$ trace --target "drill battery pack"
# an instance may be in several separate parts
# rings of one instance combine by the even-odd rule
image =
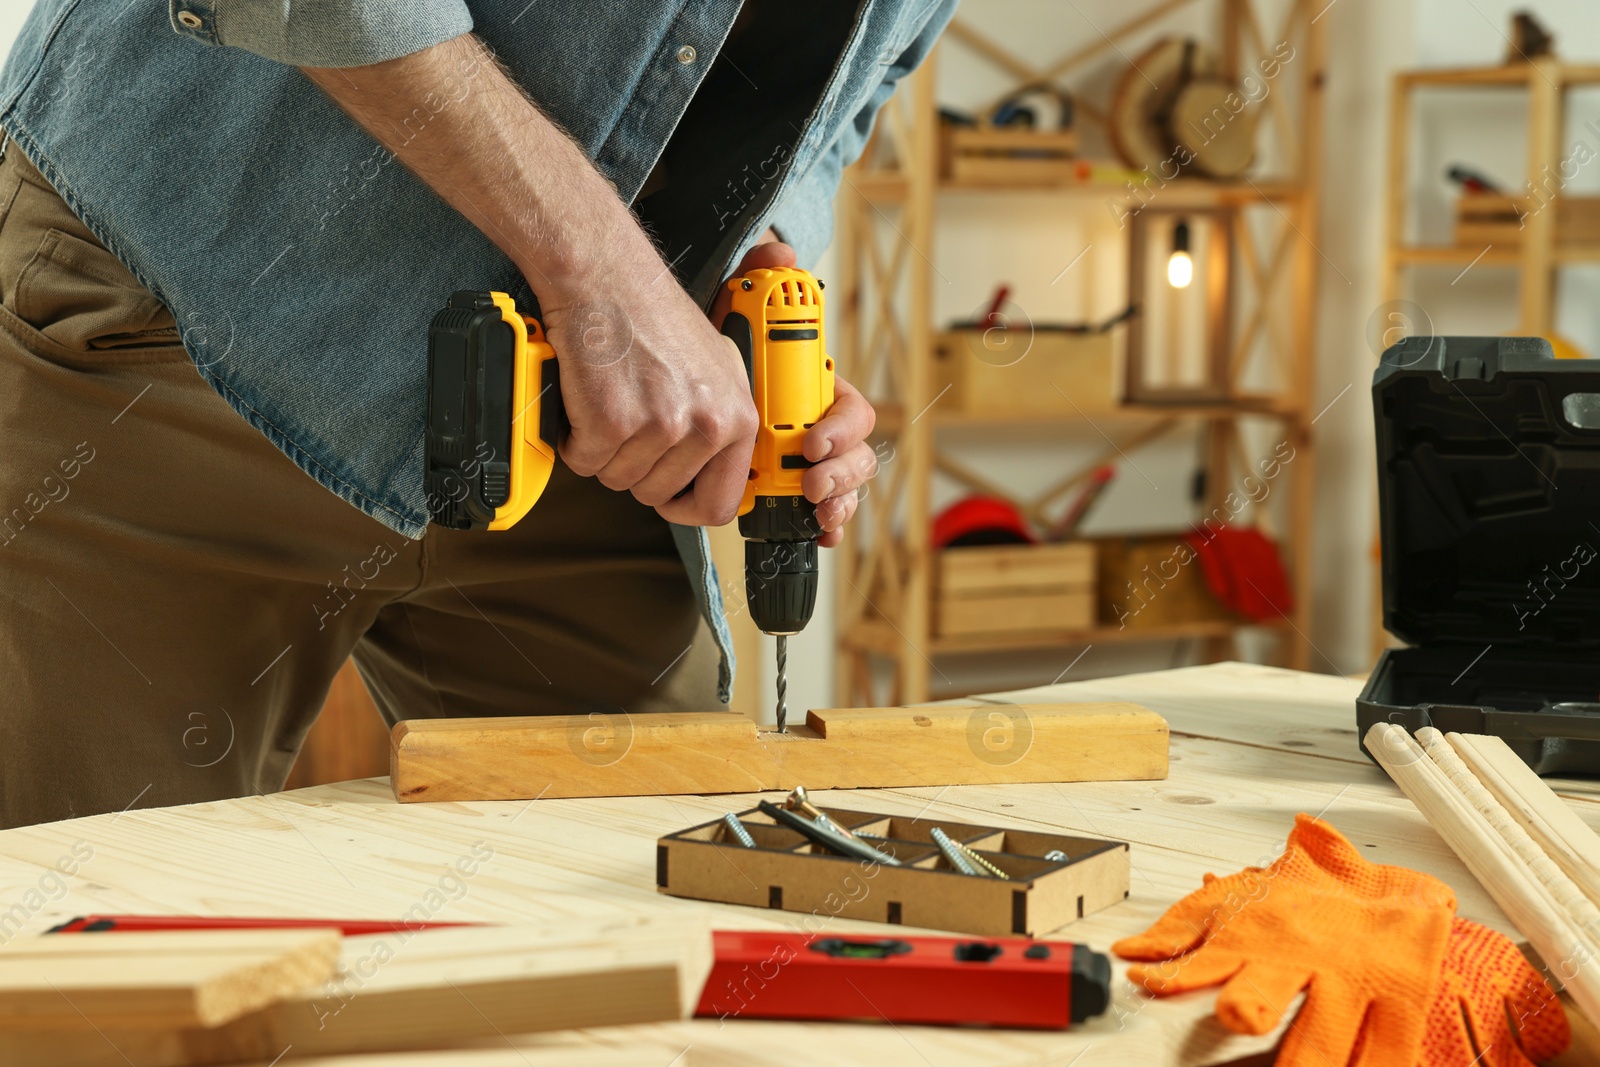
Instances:
[[[499,292],[457,291],[432,320],[429,331],[427,416],[425,454],[427,506],[433,523],[454,530],[507,530],[530,510],[549,482],[566,424],[561,398],[558,363],[536,316],[519,314],[511,297]]]
[[[1499,736],[1539,774],[1600,774],[1600,360],[1556,358],[1542,337],[1408,337],[1385,352],[1372,382],[1377,442],[1383,612],[1385,629],[1411,645],[1384,650],[1356,702],[1360,737],[1376,722]]]

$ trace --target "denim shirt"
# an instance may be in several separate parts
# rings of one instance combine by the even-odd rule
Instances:
[[[365,0],[291,4],[278,0],[37,0],[0,77],[0,123],[90,229],[174,314],[195,367],[232,406],[320,484],[406,537],[421,537],[428,521],[423,486],[423,428],[427,323],[438,304],[456,289],[503,290],[527,300],[530,290],[509,259],[324,96],[296,67],[365,65],[409,54],[471,30],[484,40],[513,77],[578,144],[627,201],[638,193],[732,25],[742,0],[562,2],[558,0]],[[813,263],[831,238],[833,200],[843,168],[861,153],[879,107],[929,50],[956,0],[863,0],[822,98],[770,174],[744,199],[696,297],[701,301],[769,224],[796,249],[802,266]],[[674,537],[723,655],[720,699],[729,700],[733,666],[731,644],[705,530],[674,526]],[[421,99],[406,126],[420,128],[465,93],[464,81]],[[795,32],[804,33],[804,6],[795,9]]]

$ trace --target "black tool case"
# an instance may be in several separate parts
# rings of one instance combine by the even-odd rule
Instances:
[[[1361,737],[1376,722],[1500,736],[1540,774],[1600,774],[1600,360],[1556,360],[1543,338],[1413,337],[1387,349],[1374,376],[1384,623],[1389,631],[1412,646],[1384,651],[1356,703]]]

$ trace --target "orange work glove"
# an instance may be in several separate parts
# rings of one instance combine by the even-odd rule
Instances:
[[[1560,1001],[1511,941],[1497,932],[1459,917],[1455,918],[1428,1017],[1426,1033],[1415,1067],[1528,1067],[1561,1054],[1570,1042],[1570,1028]]]
[[[1125,959],[1162,962],[1129,968],[1128,978],[1158,996],[1222,985],[1214,1010],[1219,1022],[1236,1033],[1262,1034],[1276,1026],[1294,997],[1304,989],[1308,996],[1281,1047],[1276,1067],[1372,1067],[1413,1063],[1423,1039],[1428,1007],[1445,951],[1455,904],[1454,892],[1433,877],[1403,868],[1371,864],[1329,824],[1301,813],[1288,839],[1286,852],[1266,868],[1250,868],[1222,879],[1208,874],[1202,888],[1175,904],[1146,933],[1114,943],[1112,950]]]

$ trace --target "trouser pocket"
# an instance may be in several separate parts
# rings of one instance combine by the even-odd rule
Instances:
[[[6,145],[0,168],[0,295],[4,324],[35,356],[75,365],[184,358],[174,316],[119,259],[101,244],[14,143]]]

